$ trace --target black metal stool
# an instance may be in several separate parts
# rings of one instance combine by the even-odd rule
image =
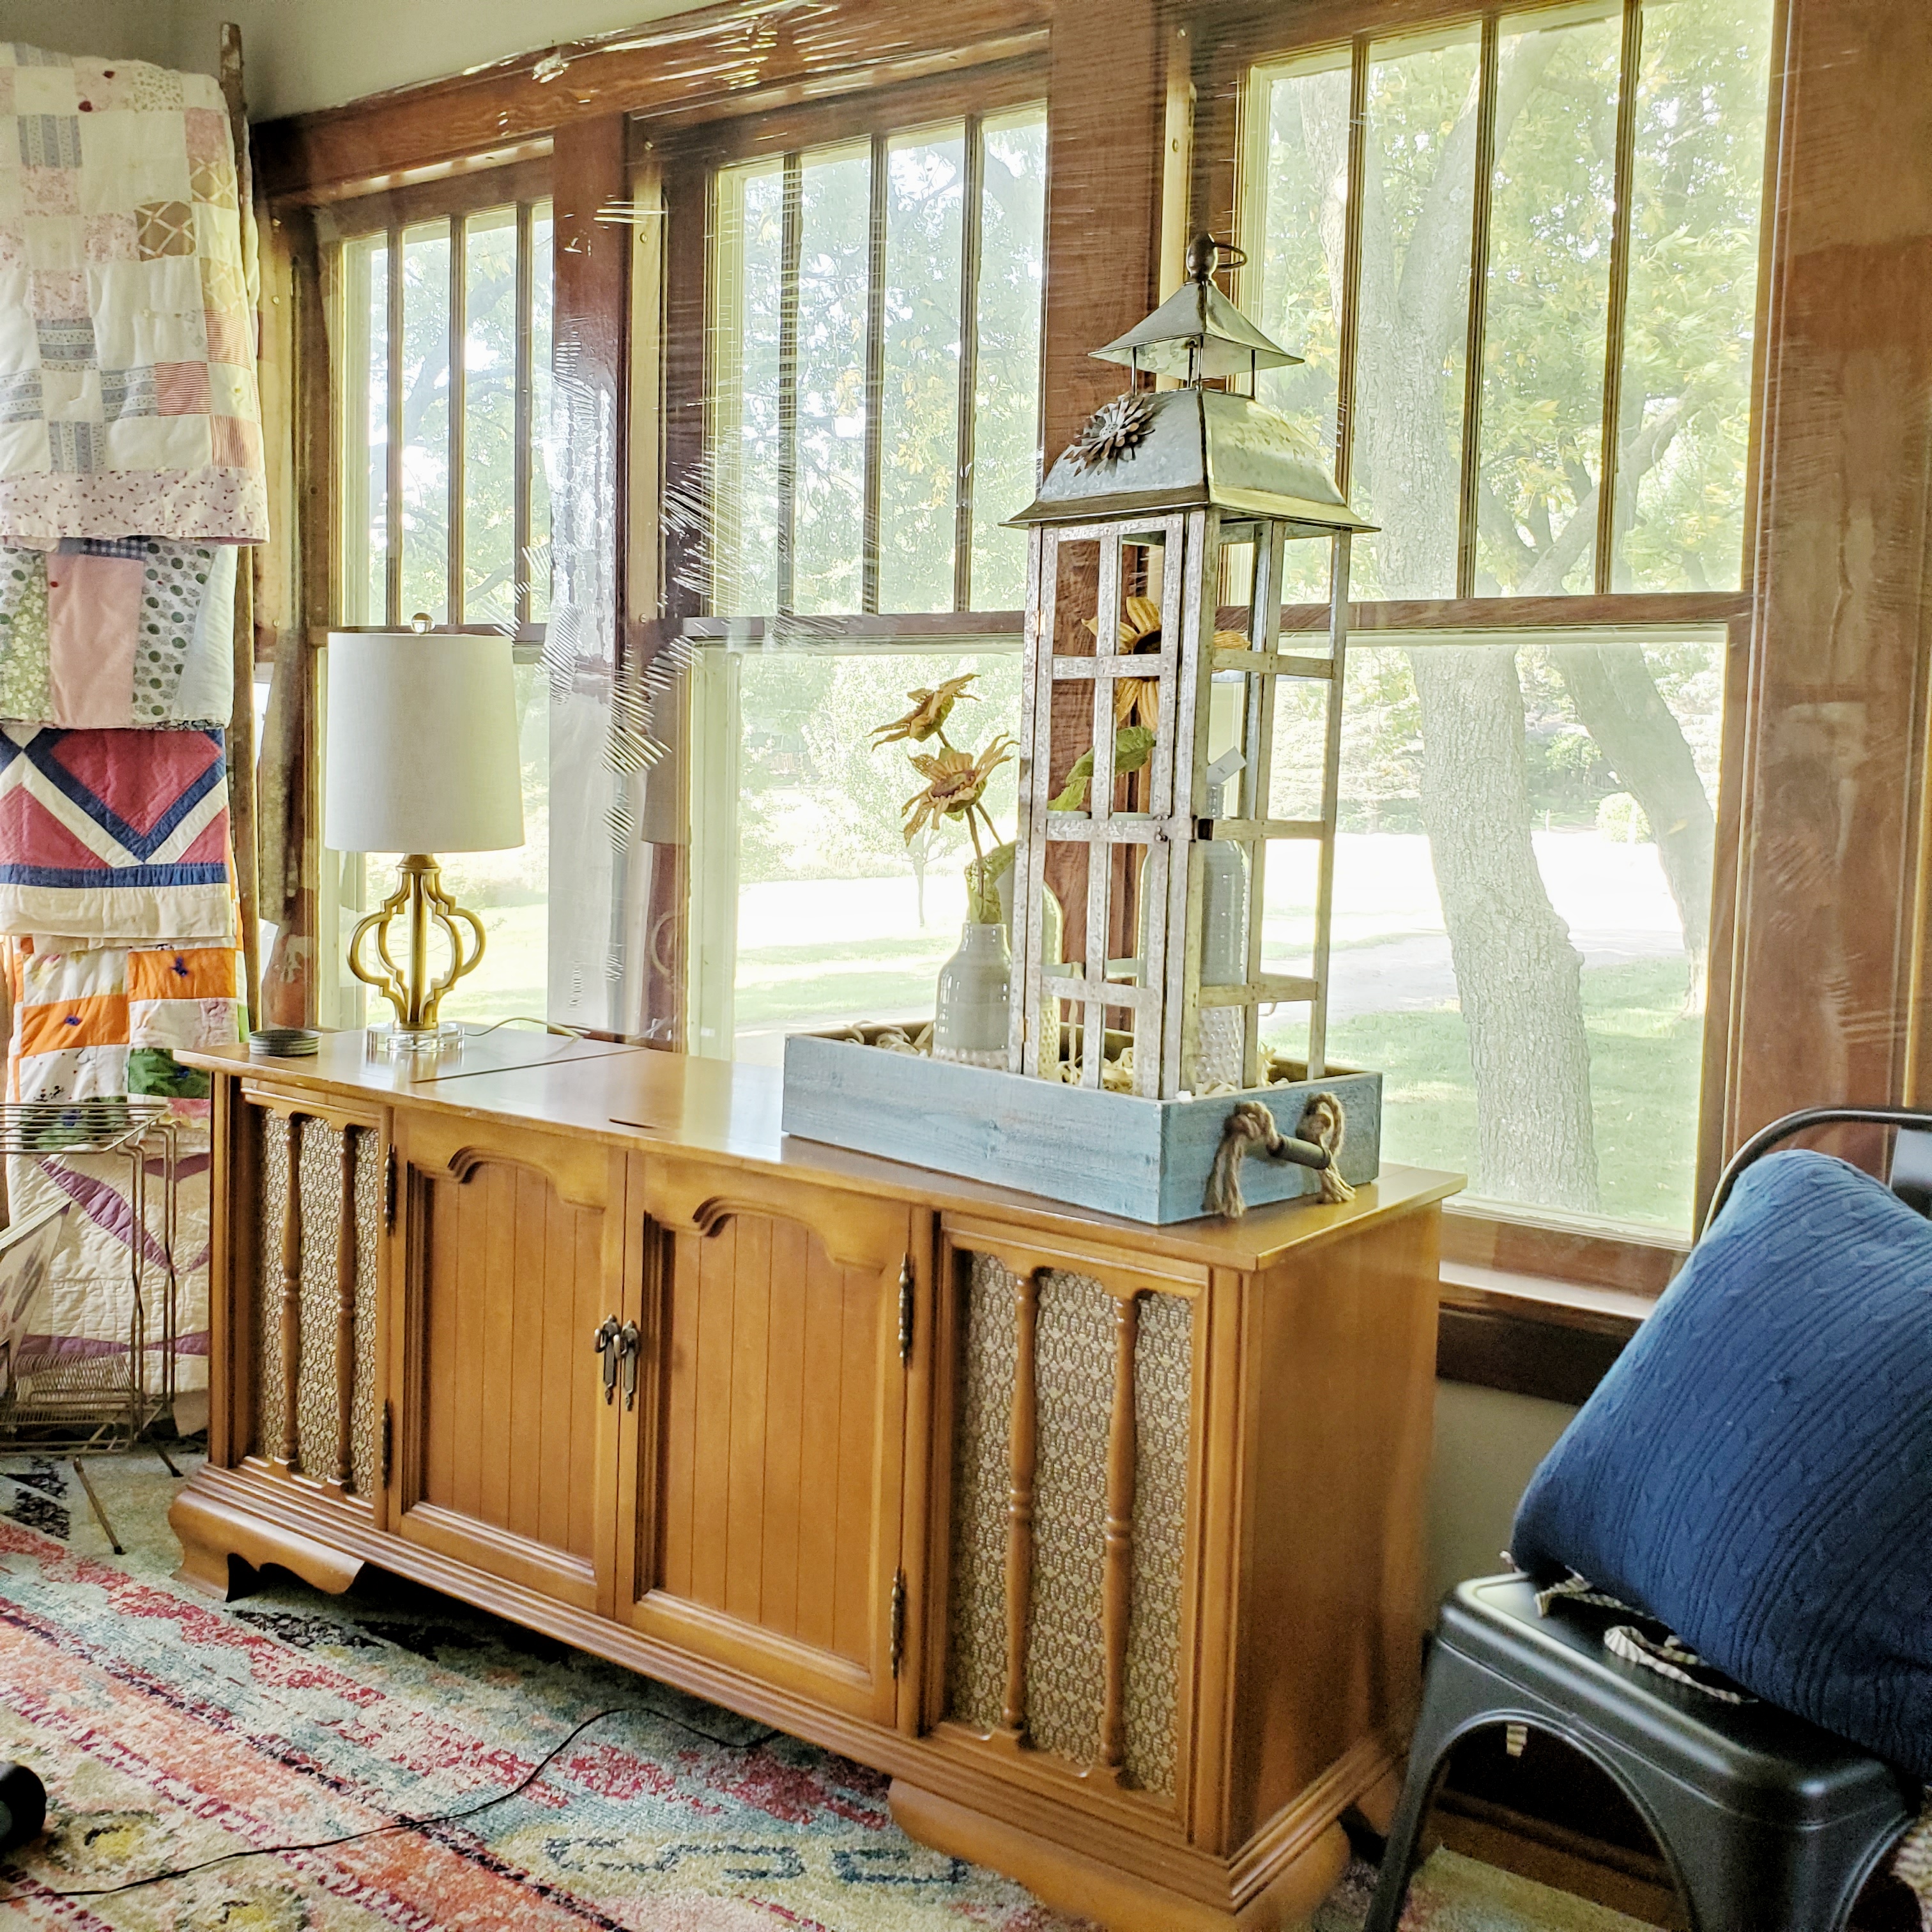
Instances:
[[[1540,1618],[1532,1582],[1514,1576],[1462,1582],[1442,1610],[1406,1778],[1364,1932],[1396,1932],[1421,1825],[1454,1744],[1476,1729],[1520,1722],[1562,1738],[1600,1766],[1626,1794],[1658,1841],[1697,1932],[1840,1932],[1863,1886],[1917,1814],[1920,1794],[1916,1781],[1802,1720],[1760,1702],[1732,1706],[1622,1660],[1603,1649],[1602,1631],[1628,1616],[1561,1600]]]

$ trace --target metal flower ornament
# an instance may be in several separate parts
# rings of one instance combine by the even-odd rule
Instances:
[[[875,728],[872,734],[875,748],[896,742],[938,745],[937,751],[908,752],[909,761],[926,784],[903,805],[904,835],[908,844],[923,830],[948,821],[963,823],[974,846],[974,859],[965,872],[970,918],[974,923],[998,924],[1001,916],[997,886],[1014,859],[1013,844],[1001,841],[982,801],[987,784],[1000,767],[1012,761],[1016,742],[1005,734],[998,734],[976,753],[952,745],[944,727],[959,700],[977,701],[970,688],[974,674],[946,680],[935,688],[908,691],[913,708],[902,717]]]

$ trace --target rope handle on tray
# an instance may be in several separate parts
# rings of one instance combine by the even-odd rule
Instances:
[[[1346,1112],[1335,1094],[1322,1091],[1307,1102],[1293,1136],[1282,1136],[1268,1106],[1259,1101],[1241,1101],[1230,1108],[1204,1196],[1204,1213],[1220,1214],[1232,1220],[1243,1218],[1247,1209],[1240,1186],[1241,1166],[1250,1151],[1317,1170],[1321,1178],[1321,1197],[1325,1202],[1341,1203],[1353,1198],[1354,1188],[1340,1175],[1338,1164],[1346,1131]]]

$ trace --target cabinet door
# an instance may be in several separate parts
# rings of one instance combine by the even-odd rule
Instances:
[[[552,1135],[524,1126],[404,1111],[397,1118],[403,1196],[397,1236],[407,1291],[400,1297],[395,1335],[398,1533],[412,1541],[562,1602],[609,1615],[614,1598],[617,1405],[606,1399],[596,1336],[608,1317],[622,1322],[624,1156],[587,1139]]]
[[[637,1475],[622,1592],[626,1613],[639,1632],[851,1714],[893,1722],[904,1600],[899,1570],[908,1371],[902,1352],[902,1299],[916,1292],[914,1212],[903,1204],[682,1159],[639,1156],[634,1169],[648,1381],[625,1460]]]

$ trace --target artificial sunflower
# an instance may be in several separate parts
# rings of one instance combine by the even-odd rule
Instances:
[[[872,734],[875,747],[904,740],[924,742],[938,734],[944,743],[943,728],[956,702],[962,698],[976,702],[976,694],[968,690],[976,674],[970,674],[944,681],[934,689],[913,689],[906,693],[914,707],[903,717],[874,728]]]
[[[1159,604],[1146,596],[1131,596],[1125,598],[1118,632],[1118,650],[1123,656],[1156,652],[1161,649],[1161,616]],[[1116,726],[1141,728],[1152,731],[1158,727],[1158,683],[1154,678],[1118,678],[1114,682],[1114,711]],[[1219,630],[1214,634],[1213,645],[1216,649],[1247,649],[1249,640],[1239,633]],[[1097,638],[1097,624],[1089,620],[1086,628]]]
[[[943,818],[965,818],[977,851],[980,841],[973,815],[994,771],[1012,759],[1014,741],[1003,734],[990,741],[976,755],[949,747],[934,754],[910,754],[910,763],[928,783],[904,804],[904,836],[908,843],[928,824],[936,826]]]

